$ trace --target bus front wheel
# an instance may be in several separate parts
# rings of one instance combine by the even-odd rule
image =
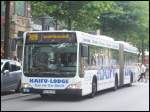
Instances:
[[[93,78],[92,85],[92,93],[90,94],[90,98],[92,98],[96,95],[97,91],[97,82],[96,78]]]

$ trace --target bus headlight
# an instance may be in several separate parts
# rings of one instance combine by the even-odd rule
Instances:
[[[68,89],[81,89],[81,82],[78,82],[74,84],[70,84],[67,88]]]
[[[22,83],[21,87],[24,88],[32,88],[32,86],[30,84],[26,83]]]

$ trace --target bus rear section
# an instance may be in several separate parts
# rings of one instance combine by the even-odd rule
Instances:
[[[129,85],[131,86],[134,81],[135,83],[136,79],[136,78],[138,74],[138,72],[136,72],[138,69],[136,65],[136,64],[138,61],[138,49],[130,44],[126,42],[121,41],[117,41],[118,44],[119,42],[119,50],[120,54],[119,52],[120,70],[119,68],[120,74],[120,86]]]
[[[28,32],[24,34],[24,41],[23,62],[23,66],[22,87],[22,92],[25,93],[50,94],[68,94],[77,95],[81,96],[82,95],[80,78],[77,75],[77,44],[76,33],[74,32]]]

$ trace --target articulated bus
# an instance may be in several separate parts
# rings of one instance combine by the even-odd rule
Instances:
[[[78,31],[32,31],[24,33],[23,56],[22,91],[24,93],[28,93],[30,94],[35,93],[39,94],[43,97],[53,94],[57,95],[61,94],[66,95],[72,95],[83,96],[88,95],[93,98],[98,91],[110,88],[116,89],[121,86],[127,84],[131,85],[134,80],[135,74],[133,67],[134,63],[136,63],[137,55],[137,49],[131,45],[121,42],[117,42],[113,39],[109,37],[102,35],[96,36],[98,35],[93,35]]]

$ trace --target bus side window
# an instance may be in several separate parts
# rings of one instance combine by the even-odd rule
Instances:
[[[83,65],[85,68],[89,63],[89,47],[86,45],[84,45],[80,44],[80,56],[82,64],[80,65]]]

